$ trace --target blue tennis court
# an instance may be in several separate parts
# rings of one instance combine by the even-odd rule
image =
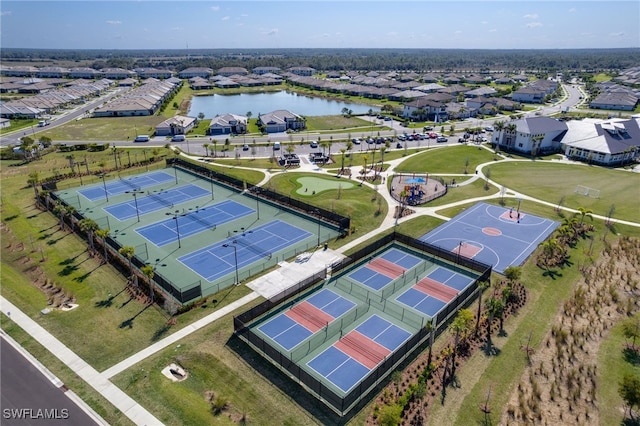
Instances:
[[[301,343],[313,334],[313,332],[288,316],[284,311],[259,327],[258,329],[285,349],[290,350]],[[324,289],[305,300],[309,303],[328,314],[335,320],[357,305],[355,303],[339,295],[328,289]]]
[[[462,255],[493,266],[494,271],[501,273],[508,267],[512,265],[521,265],[531,255],[538,245],[543,241],[559,226],[558,222],[532,215],[528,213],[510,208],[483,203],[477,203],[465,211],[459,214],[446,223],[440,226],[418,239],[455,253],[461,251]]]
[[[157,246],[163,246],[178,240],[178,237],[183,238],[208,230],[215,230],[216,226],[236,219],[254,213],[254,210],[242,204],[229,200],[193,211],[182,214],[178,214],[174,217],[146,226],[136,229],[136,231]]]
[[[135,217],[139,214],[144,214],[163,209],[170,208],[176,205],[202,197],[211,195],[211,192],[193,184],[189,184],[181,187],[163,191],[153,192],[148,192],[135,199],[110,206],[103,209],[121,221]]]
[[[308,362],[308,366],[326,378],[343,391],[347,392],[363,380],[363,379],[372,370],[339,349],[334,344]],[[354,328],[359,332],[391,352],[395,351],[411,337],[411,333],[377,315],[373,315]]]
[[[262,226],[244,232],[181,257],[177,259],[209,282],[233,272],[236,267],[240,269],[266,257],[270,258],[276,252],[314,235],[307,231],[279,220],[274,220]]]
[[[121,194],[134,189],[143,189],[176,180],[168,173],[160,171],[131,177],[124,179],[114,180],[94,185],[84,189],[77,191],[88,199],[94,201]]]

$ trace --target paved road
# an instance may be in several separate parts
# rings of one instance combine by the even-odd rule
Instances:
[[[0,423],[8,426],[24,426],[28,425],[41,426],[49,425],[82,426],[96,425],[97,423],[64,394],[64,388],[57,387],[3,338],[0,338],[0,380],[2,384],[0,395],[0,404],[2,409]],[[46,415],[54,418],[41,418],[46,414],[38,410],[47,410]],[[21,415],[22,419],[15,418]]]

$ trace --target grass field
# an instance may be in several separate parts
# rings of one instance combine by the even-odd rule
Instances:
[[[409,172],[439,174],[464,174],[466,169],[467,174],[473,174],[475,169],[479,164],[494,161],[494,157],[493,153],[481,147],[468,145],[457,145],[459,146],[445,148],[433,149],[412,157],[406,160],[395,169],[398,172],[411,173]]]
[[[593,210],[596,214],[606,216],[611,206],[615,206],[614,218],[631,221],[638,220],[638,205],[637,201],[640,197],[640,175],[635,173],[592,166],[578,165],[573,165],[551,162],[501,162],[491,166],[491,179],[516,191],[556,204],[564,197],[563,206],[575,209],[582,207]],[[577,184],[600,190],[600,198],[592,198],[574,193]]]

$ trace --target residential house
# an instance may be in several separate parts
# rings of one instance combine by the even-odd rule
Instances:
[[[499,145],[502,149],[529,154],[533,153],[535,154],[558,151],[560,149],[562,139],[568,128],[565,122],[546,117],[529,117],[505,123],[504,129],[496,129],[493,134],[493,143]]]
[[[602,120],[590,119],[567,121],[568,131],[562,142],[563,151],[569,159],[610,166],[616,166],[634,161],[640,157],[640,118]]]
[[[172,117],[155,126],[155,132],[156,136],[164,136],[185,135],[196,126],[198,122],[197,118],[177,115],[177,116]]]
[[[267,66],[263,66],[261,67],[257,67],[253,68],[252,73],[260,75],[272,73],[273,74],[278,74],[282,71],[280,68],[276,67]]]
[[[147,79],[145,78],[167,79],[172,77],[173,73],[171,70],[151,68],[135,68],[134,71],[139,78]]]
[[[590,102],[590,108],[599,109],[633,111],[638,103],[638,97],[629,89],[624,89],[622,90],[611,91],[599,94],[595,99]]]
[[[84,67],[76,67],[69,70],[69,77],[73,79],[92,79],[103,78],[103,74],[99,71],[92,68]]]
[[[300,76],[310,76],[314,75],[316,72],[315,68],[299,66],[297,67],[291,67],[287,69],[287,72]]]
[[[447,106],[445,103],[432,100],[423,97],[404,104],[402,116],[411,119],[415,119],[419,121],[425,120],[429,120],[437,122],[448,120],[447,110]]]
[[[304,129],[306,124],[304,119],[301,116],[286,110],[278,110],[268,113],[259,115],[258,120],[258,125],[263,128],[266,133],[284,132],[288,130],[299,130]]]
[[[248,70],[246,68],[242,67],[223,67],[218,70],[217,75],[220,75],[225,77],[238,76],[245,76],[249,74]]]
[[[102,77],[113,80],[118,80],[130,78],[135,77],[135,73],[132,71],[120,68],[105,68],[101,69]]]
[[[213,74],[213,70],[211,68],[201,67],[191,67],[183,70],[178,73],[179,78],[184,79],[189,79],[195,77],[201,77],[207,79]]]
[[[227,114],[216,115],[211,121],[208,130],[208,134],[213,135],[236,134],[246,134],[248,117],[244,116],[227,113]]]

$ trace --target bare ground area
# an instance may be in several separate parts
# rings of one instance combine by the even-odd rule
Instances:
[[[640,240],[623,237],[611,246],[607,246],[593,265],[582,270],[582,278],[577,284],[571,297],[563,303],[549,332],[540,346],[530,356],[530,362],[503,412],[500,424],[579,425],[599,425],[597,393],[599,377],[597,363],[599,347],[613,325],[622,319],[637,312],[640,304]],[[621,404],[620,410],[622,418],[623,408]]]

